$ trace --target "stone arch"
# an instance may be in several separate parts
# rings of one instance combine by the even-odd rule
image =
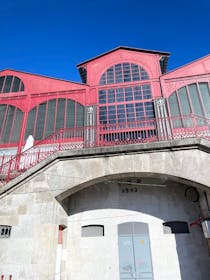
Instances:
[[[155,151],[147,153],[137,153],[127,154],[123,153],[119,154],[109,155],[86,156],[83,154],[82,158],[77,157],[66,160],[58,161],[46,171],[48,175],[47,183],[50,189],[52,188],[55,197],[60,200],[77,191],[94,184],[114,177],[115,176],[122,177],[126,174],[132,174],[135,178],[138,174],[143,175],[148,174],[152,177],[156,176],[159,178],[172,178],[176,181],[193,186],[197,186],[205,188],[209,188],[210,176],[208,167],[210,164],[209,154],[198,149],[179,149],[172,151],[168,150],[160,151]],[[55,173],[58,178],[58,181],[55,181]],[[48,176],[52,173],[52,177]]]

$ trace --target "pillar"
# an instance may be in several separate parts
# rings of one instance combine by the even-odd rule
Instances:
[[[154,100],[154,106],[156,118],[157,128],[158,136],[159,140],[167,140],[172,138],[172,134],[171,130],[170,121],[168,114],[168,111],[166,106],[166,102],[165,98],[159,98]]]

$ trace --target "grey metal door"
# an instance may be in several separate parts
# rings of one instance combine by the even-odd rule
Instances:
[[[118,225],[118,232],[119,254],[120,278],[122,280],[153,280],[153,276],[151,256],[149,237],[148,225],[145,223],[138,223],[135,222],[131,223],[125,223]]]

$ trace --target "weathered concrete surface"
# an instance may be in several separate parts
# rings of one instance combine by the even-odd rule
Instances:
[[[90,184],[105,176],[113,176],[114,174],[137,173],[158,174],[169,177],[172,176],[180,181],[190,181],[194,184],[198,184],[208,187],[210,186],[210,174],[209,169],[210,159],[209,155],[210,149],[210,142],[203,139],[185,139],[161,142],[110,147],[102,148],[84,149],[72,151],[61,151],[51,156],[15,179],[10,182],[5,186],[1,188],[0,193],[5,193],[11,189],[16,188],[24,182],[30,180],[30,187],[32,184],[32,189],[36,188],[41,185],[50,190],[53,196],[58,196],[67,191],[68,191],[64,196],[79,189],[81,184]]]
[[[180,200],[180,207],[183,209],[179,211],[178,200],[173,193],[167,195],[171,202],[169,207],[167,199],[161,199],[156,189],[145,201],[144,207],[134,209],[128,208],[133,204],[137,206],[143,202],[144,194],[135,201],[135,197],[128,199],[127,204],[120,205],[120,196],[116,196],[116,192],[110,192],[104,205],[108,208],[113,201],[117,208],[104,211],[93,209],[85,212],[79,206],[74,214],[68,208],[68,200],[70,195],[75,194],[89,186],[100,184],[114,178],[139,177],[155,177],[167,182],[171,180],[178,183],[183,192],[185,188],[184,184],[202,187],[207,190],[210,186],[210,159],[209,154],[210,146],[208,141],[193,139],[186,139],[177,141],[113,147],[60,152],[47,159],[14,180],[1,189],[0,206],[0,224],[12,225],[11,237],[7,239],[0,239],[0,258],[1,262],[0,273],[5,274],[13,274],[14,279],[22,280],[35,279],[44,280],[55,279],[56,247],[58,236],[58,225],[62,224],[67,225],[65,247],[63,251],[62,270],[62,280],[83,280],[83,275],[76,277],[80,265],[83,265],[86,255],[85,251],[82,257],[77,255],[75,250],[79,248],[92,252],[91,243],[80,240],[80,230],[84,219],[93,223],[95,218],[101,221],[104,219],[104,214],[109,216],[116,215],[121,216],[133,214],[139,216],[135,220],[148,222],[151,228],[154,264],[156,276],[155,280],[177,279],[188,280],[193,278],[180,278],[180,272],[178,266],[184,263],[185,254],[179,264],[180,257],[176,252],[176,243],[174,237],[168,238],[160,233],[162,222],[166,219],[162,216],[157,217],[157,213],[167,212],[170,207],[169,213],[173,219],[180,219],[181,216],[189,221],[194,215],[196,220],[199,216],[198,212],[185,205],[184,200]],[[98,273],[105,272],[104,278],[91,278],[94,273],[91,269],[91,263],[96,261],[91,254],[85,270],[89,272],[91,280],[109,280],[110,276],[106,269],[111,266],[115,275],[112,279],[117,280],[119,276],[117,260],[113,266],[109,265],[107,246],[113,244],[114,256],[117,256],[117,242],[116,231],[117,223],[124,221],[131,221],[131,219],[118,219],[113,223],[106,223],[107,235],[104,239],[103,246],[106,253],[106,261],[108,266],[100,270],[100,263]],[[158,250],[162,250],[165,244],[164,254],[172,259],[173,264],[171,268],[174,273],[174,278],[163,273],[167,268],[167,262],[161,263],[158,259]],[[190,259],[190,255],[204,255],[206,251],[199,251],[199,244],[204,242],[199,234],[197,238],[198,244],[189,249],[186,257]],[[188,264],[184,273],[190,270],[190,266],[195,265],[194,261]],[[87,197],[88,205],[95,204],[94,196],[92,201]],[[159,237],[163,246],[155,248]],[[106,193],[98,191],[104,200]],[[202,257],[203,263],[208,263],[208,258]],[[205,264],[201,274],[206,276]],[[198,260],[196,259],[196,268],[200,267]],[[183,241],[184,246],[192,241]],[[153,213],[146,213],[150,208]],[[79,202],[79,196],[74,200]],[[195,278],[205,280],[209,278]],[[74,266],[69,265],[74,262]],[[62,206],[65,206],[65,212]],[[158,267],[162,267],[159,271]]]
[[[15,191],[1,199],[0,210],[0,225],[11,225],[12,227],[10,238],[0,239],[0,275],[3,274],[7,275],[12,274],[14,279],[22,280],[31,279],[41,279],[43,280],[54,279],[55,269],[56,249],[58,237],[58,224],[66,224],[66,215],[61,207],[52,196],[49,192],[31,191],[25,190],[26,185],[22,185],[18,190],[18,193]]]

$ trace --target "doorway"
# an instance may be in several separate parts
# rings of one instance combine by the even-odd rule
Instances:
[[[124,223],[118,225],[119,264],[120,276],[120,280],[125,280],[123,279],[132,280],[153,280],[153,273],[151,255],[149,235],[148,225],[146,223],[136,222],[130,222]]]

